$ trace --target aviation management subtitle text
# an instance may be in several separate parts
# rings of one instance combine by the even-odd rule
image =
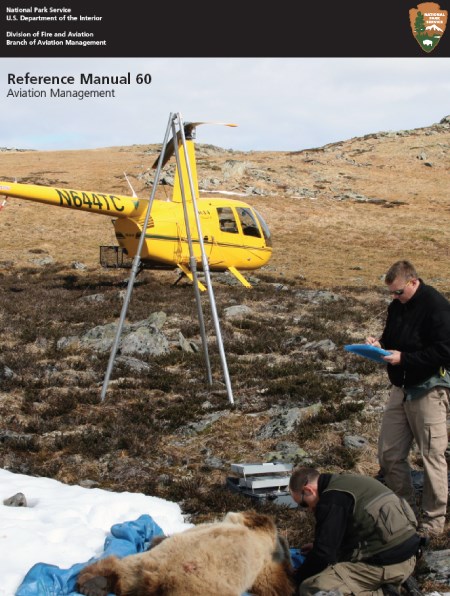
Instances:
[[[69,89],[61,87],[68,85],[113,86],[128,85],[135,83],[139,85],[149,85],[153,79],[149,73],[138,73],[134,75],[129,72],[119,75],[97,75],[93,73],[81,73],[77,76],[71,75],[34,75],[27,71],[25,74],[18,75],[13,73],[8,73],[7,78],[7,82],[9,86],[20,85],[30,85],[53,86],[48,89],[23,88],[21,86],[17,89],[10,87],[6,95],[7,97],[18,98],[46,98],[48,93],[50,97],[71,98],[84,99],[90,97],[115,97],[115,89]]]

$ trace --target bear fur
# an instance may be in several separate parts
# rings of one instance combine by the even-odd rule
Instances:
[[[292,569],[288,545],[278,534],[272,517],[251,510],[243,512],[229,512],[221,522],[204,523],[162,540],[148,551],[120,559],[114,556],[107,557],[85,567],[78,576],[77,590],[86,596],[106,596],[110,593],[120,596],[239,596],[248,589],[256,596],[291,596],[294,592],[292,581]]]

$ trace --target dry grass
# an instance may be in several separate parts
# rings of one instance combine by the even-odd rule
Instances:
[[[376,444],[381,411],[371,408],[386,398],[387,382],[383,371],[375,364],[349,355],[339,348],[382,329],[387,304],[380,278],[390,264],[401,257],[413,260],[425,280],[449,295],[450,206],[449,128],[433,126],[403,134],[371,135],[299,153],[210,151],[198,145],[200,183],[219,178],[226,160],[244,161],[248,168],[240,179],[223,178],[221,189],[240,193],[250,186],[264,193],[246,198],[263,214],[273,233],[274,251],[272,262],[257,274],[262,282],[251,290],[217,284],[216,295],[236,404],[232,409],[227,402],[218,354],[212,349],[213,391],[206,387],[202,357],[173,349],[168,356],[147,359],[151,371],[138,376],[125,367],[116,366],[106,402],[98,401],[108,356],[72,349],[62,352],[55,349],[57,340],[118,319],[126,272],[101,270],[98,264],[98,244],[116,244],[110,219],[105,217],[10,199],[0,214],[1,253],[0,260],[0,326],[3,341],[0,363],[15,371],[15,377],[2,378],[0,413],[7,433],[0,442],[0,465],[14,471],[53,477],[72,484],[88,478],[111,490],[133,490],[177,500],[194,521],[203,521],[233,508],[247,508],[248,501],[224,490],[223,483],[231,461],[261,461],[284,440],[294,441],[308,453],[309,463],[330,471],[350,470],[373,475],[377,473]],[[127,194],[124,170],[141,196],[150,195],[141,178],[155,159],[155,146],[131,146],[82,151],[0,153],[0,179]],[[173,342],[181,329],[186,338],[199,342],[194,296],[189,285],[171,286],[177,275],[166,272],[144,272],[134,290],[128,317],[131,321],[143,320],[153,311],[164,310],[168,316],[164,330]],[[258,439],[258,431],[270,419],[272,407],[308,406],[319,401],[324,405],[321,414],[282,438]],[[265,504],[293,546],[309,540],[313,525],[304,514]],[[298,293],[306,289],[329,289],[340,296],[337,302],[315,304]],[[244,322],[226,321],[222,316],[225,306],[246,303],[253,312]],[[338,348],[332,353],[304,352],[304,341],[332,340]],[[186,424],[197,422],[212,411],[224,415],[199,433],[186,433]],[[369,440],[365,449],[356,453],[343,445],[346,434],[360,434]],[[359,381],[342,381],[326,375],[330,373],[359,374]],[[49,254],[56,264],[45,267],[36,266],[33,260]],[[82,298],[102,292],[105,302],[89,303]],[[80,260],[89,269],[76,272],[71,265]],[[287,291],[278,291],[273,281],[288,284]],[[448,548],[447,539],[434,547]],[[364,196],[369,202],[357,201],[356,195]]]
[[[407,257],[438,287],[444,287],[448,279],[442,264],[448,261],[450,241],[450,208],[448,204],[448,190],[450,183],[449,150],[449,129],[441,126],[413,130],[404,135],[374,135],[297,153],[271,152],[213,152],[205,156],[199,144],[199,180],[221,177],[221,168],[226,160],[244,161],[247,165],[246,175],[237,180],[224,178],[221,189],[241,192],[247,185],[261,190],[262,196],[250,196],[247,200],[261,211],[273,232],[274,254],[269,269],[284,279],[294,279],[301,274],[312,285],[322,286],[349,285],[359,286],[376,285],[387,267],[398,258]],[[154,160],[156,146],[131,146],[82,151],[0,153],[0,179],[36,182],[90,190],[129,194],[123,172],[127,172],[138,195],[149,196],[149,191],[137,177],[148,170]],[[3,260],[12,260],[19,266],[30,262],[29,250],[38,247],[48,250],[52,257],[64,263],[80,260],[94,267],[98,259],[98,244],[115,244],[110,218],[11,200],[0,216]],[[370,203],[341,198],[351,193],[386,202]],[[298,198],[305,188],[314,193],[314,198]]]

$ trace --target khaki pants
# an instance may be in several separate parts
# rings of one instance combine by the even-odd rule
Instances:
[[[398,495],[405,498],[417,512],[417,509],[408,460],[408,456],[414,439],[415,440],[423,460],[424,480],[422,503],[421,507],[423,512],[422,526],[426,529],[438,533],[443,531],[448,495],[448,474],[445,453],[448,444],[447,427],[447,417],[449,406],[449,389],[442,387],[435,387],[424,396],[416,400],[404,401],[403,389],[393,386],[385,410],[382,422],[378,447],[378,455],[380,464],[387,486]]]
[[[413,573],[416,560],[415,555],[406,561],[398,564],[386,566],[376,566],[361,562],[353,563],[337,563],[328,567],[322,572],[303,581],[300,585],[298,595],[303,596],[311,596],[320,591],[338,591],[344,596],[352,594],[356,596],[382,595],[381,585],[387,583],[393,584],[398,587]]]

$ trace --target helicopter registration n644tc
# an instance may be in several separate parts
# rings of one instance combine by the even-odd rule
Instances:
[[[251,286],[240,272],[259,269],[268,262],[272,254],[271,234],[267,225],[258,211],[243,201],[215,196],[199,196],[194,142],[195,130],[200,123],[186,123],[184,129],[186,136],[184,145],[178,140],[180,167],[176,166],[174,186],[171,200],[154,200],[145,230],[144,225],[150,200],[134,196],[129,196],[28,184],[0,181],[0,195],[39,202],[64,208],[87,211],[112,218],[119,249],[132,259],[135,255],[143,232],[145,237],[140,257],[143,268],[168,269],[178,268],[192,280],[186,218],[191,232],[193,252],[198,268],[202,268],[201,244],[204,248],[210,271],[230,271],[246,288]],[[170,140],[163,157],[162,168],[174,153],[174,139]],[[195,214],[195,206],[200,224],[202,243],[200,243]],[[195,192],[195,202],[191,199]],[[182,200],[183,192],[186,200]]]

